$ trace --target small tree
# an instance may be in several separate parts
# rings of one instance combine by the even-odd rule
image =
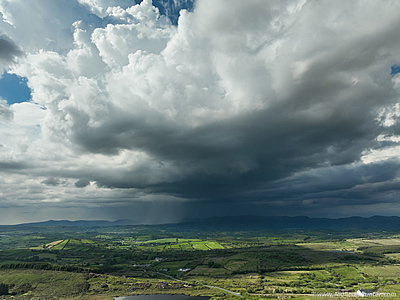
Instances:
[[[9,286],[6,284],[0,283],[0,295],[8,295],[9,293]]]

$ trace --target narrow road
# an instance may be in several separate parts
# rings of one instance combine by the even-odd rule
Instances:
[[[228,293],[232,294],[236,296],[243,297],[243,296],[236,292],[230,291],[226,289],[215,286],[207,285],[205,285],[206,287],[216,289],[221,290]]]
[[[236,296],[243,297],[243,296],[236,292],[230,291],[226,289],[220,287],[208,285],[203,285],[206,287],[214,289],[217,289]],[[183,282],[189,284],[191,284],[187,282],[182,280],[180,280],[175,278],[169,275],[158,272],[154,272],[154,271],[152,272],[166,277],[176,281]]]

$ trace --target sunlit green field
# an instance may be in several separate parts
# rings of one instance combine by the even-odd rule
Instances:
[[[364,237],[345,239],[343,232],[337,235],[318,232],[296,233],[281,232],[213,234],[208,236],[195,233],[156,232],[146,229],[113,228],[113,230],[81,230],[77,232],[72,230],[35,232],[2,233],[0,257],[0,283],[8,287],[8,295],[3,295],[4,299],[111,299],[116,295],[164,293],[211,296],[215,299],[229,299],[240,298],[231,293],[238,293],[249,299],[273,299],[287,297],[294,299],[318,299],[313,293],[334,293],[340,291],[354,292],[364,287],[380,293],[400,293],[400,240],[396,233],[387,235],[369,233]],[[336,299],[325,295],[323,299]]]

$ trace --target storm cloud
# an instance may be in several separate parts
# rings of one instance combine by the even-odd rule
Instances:
[[[20,49],[7,35],[3,34],[0,31],[0,71],[1,71],[6,68],[13,62],[14,62],[15,58],[21,55],[22,53]]]
[[[400,63],[399,3],[395,1],[234,1],[203,0],[196,2],[193,12],[182,10],[176,26],[147,0],[133,6],[126,1],[79,1],[63,2],[66,13],[57,26],[37,32],[53,40],[38,49],[39,41],[20,42],[26,53],[12,69],[17,75],[27,77],[33,100],[24,106],[11,105],[14,120],[9,119],[7,132],[15,132],[15,137],[7,136],[0,151],[4,162],[10,157],[25,168],[23,173],[9,168],[0,170],[11,177],[0,185],[15,186],[25,178],[24,188],[6,190],[3,201],[23,207],[53,205],[54,211],[82,209],[82,215],[90,218],[94,207],[107,218],[129,217],[129,212],[140,218],[140,211],[147,211],[146,223],[160,217],[157,208],[171,210],[165,221],[176,221],[195,211],[202,216],[245,213],[290,215],[331,216],[386,214],[399,214],[398,196],[399,110],[400,76],[392,68]],[[2,0],[3,26],[21,38],[25,23],[16,9],[20,4]],[[54,17],[59,14],[58,8],[42,6],[43,11]],[[16,138],[25,135],[23,143]]]

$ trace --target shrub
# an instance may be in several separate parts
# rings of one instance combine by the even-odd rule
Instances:
[[[8,295],[9,293],[9,286],[7,284],[1,283],[0,284],[0,295]]]

